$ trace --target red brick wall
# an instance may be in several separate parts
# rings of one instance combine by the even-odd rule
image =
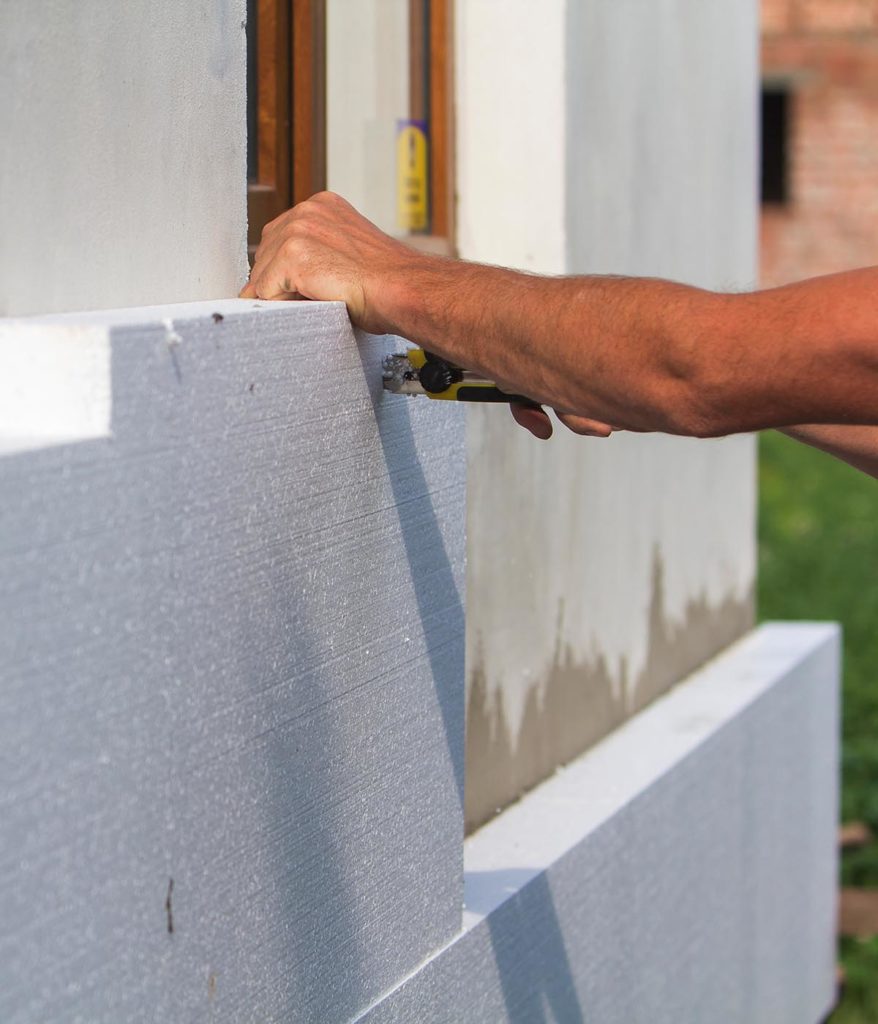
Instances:
[[[763,74],[768,80],[788,80],[791,86],[790,153],[790,202],[784,207],[763,207],[761,242],[762,282],[770,285],[837,270],[878,263],[878,0],[762,0]]]

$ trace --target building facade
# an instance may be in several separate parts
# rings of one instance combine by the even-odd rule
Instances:
[[[878,4],[873,0],[762,0],[763,143],[763,198],[761,236],[761,281],[768,286],[878,262]]]
[[[248,225],[328,183],[425,245],[424,181],[432,180],[428,243],[466,258],[547,274],[609,273],[666,277],[710,288],[751,288],[756,280],[756,0],[455,0],[130,0],[38,3],[0,5],[0,223],[0,953],[0,1020],[8,1024],[157,1020],[295,1024],[625,1023],[719,1020],[733,1024],[800,1024],[824,1019],[834,995],[838,633],[831,625],[751,627],[755,566],[755,441],[750,435],[710,440],[625,434],[603,440],[560,433],[548,446],[517,429],[503,408],[470,410],[382,391],[381,358],[407,342],[355,333],[341,302],[262,303],[231,298],[245,279]],[[424,78],[446,57],[453,79]]]

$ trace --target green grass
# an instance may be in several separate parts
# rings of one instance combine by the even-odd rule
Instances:
[[[863,941],[846,939],[841,942],[841,959],[845,966],[846,976],[845,992],[842,1001],[830,1019],[831,1024],[874,1024],[878,1019],[878,938]]]
[[[844,635],[842,819],[866,821],[878,836],[878,528],[878,482],[837,461],[775,433],[767,433],[760,441],[759,619],[830,619],[842,622]],[[832,1018],[833,1024],[862,1024],[878,1022],[878,939],[867,942],[846,941],[840,950],[848,978],[844,1000]],[[865,849],[844,855],[841,880],[848,885],[878,887],[878,846],[878,842]]]

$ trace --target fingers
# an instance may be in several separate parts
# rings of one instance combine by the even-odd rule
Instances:
[[[389,293],[386,284],[393,276],[406,274],[410,264],[425,259],[380,230],[340,197],[332,193],[320,193],[282,214],[266,226],[256,253],[248,287],[241,295],[268,300],[303,298],[344,302],[352,323],[372,333],[384,333],[392,326],[382,315],[382,299]]]
[[[333,193],[323,192],[315,195],[282,213],[263,227],[261,240],[254,257],[247,296],[267,300],[280,300],[310,297],[303,289],[314,260],[314,253],[326,249],[327,234],[332,237],[339,227],[334,223],[340,214],[352,209],[343,199]]]
[[[542,440],[547,440],[552,436],[553,430],[552,424],[546,412],[542,409],[515,403],[511,403],[510,408],[513,417],[519,425],[523,426],[536,437]]]
[[[292,255],[293,241],[292,234],[295,230],[294,222],[300,215],[301,205],[286,211],[263,227],[261,241],[255,253],[249,281],[238,297],[271,300],[280,300],[301,297],[291,279],[289,267]]]
[[[543,409],[517,404],[510,404],[510,410],[517,423],[527,429],[536,437],[542,440],[548,440],[553,434],[552,424],[547,413]],[[614,430],[611,426],[601,421],[566,413],[555,412],[559,420],[574,433],[584,436],[609,437]]]
[[[240,294],[242,298],[256,298],[266,300],[285,300],[303,297],[292,280],[289,272],[284,272],[284,267],[278,262],[272,262],[270,258],[261,260],[257,257],[250,275],[250,279]]]
[[[270,275],[265,275],[257,279],[254,286],[258,298],[269,301],[288,300],[301,297],[300,293],[291,287],[289,278],[280,281]]]
[[[296,290],[296,284],[292,281],[293,247],[294,243],[282,234],[277,232],[270,236],[264,235],[255,256],[249,284],[257,298],[268,300],[282,299],[287,297]]]
[[[572,414],[556,412],[560,421],[574,433],[584,436],[609,437],[613,431],[613,427],[603,422]]]
[[[300,292],[270,282],[270,279],[265,279],[257,284],[251,279],[239,293],[239,298],[247,298],[271,301],[286,300],[300,300],[305,298]]]

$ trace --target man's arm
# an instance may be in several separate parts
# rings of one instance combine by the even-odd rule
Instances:
[[[324,193],[282,215],[266,228],[249,284],[241,294],[268,299],[302,296],[346,301],[353,322],[369,331],[397,333],[566,414],[622,429],[706,436],[805,423],[878,424],[878,267],[752,294],[724,295],[661,280],[605,277],[548,278],[420,254],[380,232],[339,197]]]
[[[797,440],[826,452],[846,462],[865,473],[878,478],[878,426],[844,426],[817,424],[796,426],[784,428],[782,432]]]

